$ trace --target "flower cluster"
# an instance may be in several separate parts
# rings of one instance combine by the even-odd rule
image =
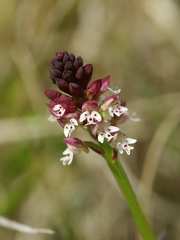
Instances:
[[[82,151],[89,152],[89,147],[95,151],[98,152],[96,148],[97,144],[92,143],[90,147],[87,144],[78,138],[72,136],[76,131],[77,128],[81,127],[86,128],[88,132],[98,144],[99,148],[106,142],[116,151],[122,154],[124,150],[129,155],[133,148],[132,144],[136,142],[136,140],[131,138],[127,138],[125,134],[118,125],[129,119],[128,113],[128,109],[125,102],[121,100],[119,95],[120,89],[110,87],[110,76],[100,79],[98,79],[89,84],[92,75],[93,69],[92,65],[90,64],[83,66],[83,61],[81,57],[76,58],[73,54],[69,54],[66,50],[62,52],[56,53],[56,57],[52,59],[52,69],[50,72],[50,76],[54,84],[58,87],[60,91],[52,90],[50,89],[45,91],[45,95],[52,101],[47,105],[51,114],[48,120],[51,121],[58,121],[64,131],[64,137],[63,139],[67,146],[67,148],[63,153],[64,156],[60,159],[64,165],[68,165],[72,162],[74,154],[80,154]],[[110,91],[110,96],[103,97],[104,93]]]

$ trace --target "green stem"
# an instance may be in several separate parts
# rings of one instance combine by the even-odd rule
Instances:
[[[113,160],[111,155],[109,151],[105,151],[105,155],[104,156],[111,171],[120,189],[123,194],[126,201],[131,211],[137,225],[141,233],[144,240],[154,240],[156,239],[144,215],[138,202],[135,194],[130,183],[124,170],[121,164],[117,159]]]

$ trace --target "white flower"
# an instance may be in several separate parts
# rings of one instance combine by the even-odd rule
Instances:
[[[49,116],[48,121],[53,122],[54,122],[59,118],[64,115],[65,111],[65,109],[59,104],[58,104],[54,106],[51,111],[53,113]]]
[[[76,119],[75,118],[71,118],[73,119],[70,119],[70,123],[69,123],[64,126],[64,134],[67,138],[69,136],[70,137],[72,132],[75,130],[75,126],[78,126],[78,123]]]
[[[87,124],[86,122],[85,126],[92,124],[96,124],[95,120],[99,122],[103,119],[102,118],[100,114],[96,111],[88,112],[90,111],[87,111],[83,112],[80,116],[79,122],[84,122],[82,121],[87,120]]]
[[[109,141],[113,139],[113,138],[117,136],[116,135],[112,135],[111,133],[120,131],[119,130],[119,128],[114,126],[108,126],[101,129],[103,130],[99,132],[98,135],[98,141],[102,143],[104,142],[104,138],[105,138]]]
[[[119,103],[117,104],[116,104],[112,106],[110,106],[108,110],[109,110],[109,113],[111,117],[115,117],[113,116],[115,115],[119,117],[125,112],[129,110],[127,108],[120,105],[120,103]]]
[[[135,148],[133,147],[128,145],[128,144],[132,144],[136,142],[137,141],[136,139],[128,138],[124,138],[120,140],[121,141],[116,143],[116,148],[120,153],[121,154],[122,154],[124,149],[128,155],[130,155],[130,151]]]
[[[64,115],[65,109],[59,104],[58,104],[54,106],[52,110],[52,111],[56,117],[60,117]]]
[[[70,165],[72,163],[73,159],[73,155],[74,155],[70,150],[68,147],[62,154],[65,155],[64,157],[60,158],[60,161],[62,161],[62,164],[65,165]]]

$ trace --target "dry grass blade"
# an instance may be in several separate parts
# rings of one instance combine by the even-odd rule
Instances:
[[[33,228],[29,226],[22,224],[19,223],[15,221],[13,221],[3,217],[0,217],[0,226],[14,230],[21,232],[32,234],[44,233],[45,234],[54,234],[55,232],[53,230],[41,228]]]

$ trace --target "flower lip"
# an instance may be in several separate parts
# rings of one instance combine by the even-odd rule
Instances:
[[[116,149],[119,150],[120,154],[122,154],[124,149],[124,152],[125,150],[127,154],[130,155],[130,151],[134,149],[134,147],[127,145],[129,144],[133,144],[137,142],[137,141],[136,139],[128,138],[124,138],[122,139],[118,142],[116,144]]]
[[[86,122],[85,126],[92,124],[95,124],[97,120],[99,123],[102,119],[102,118],[98,111],[98,107],[97,102],[93,101],[89,101],[91,100],[87,101],[82,105],[82,112],[80,116],[79,122],[83,122],[83,121],[87,120],[87,124]]]
[[[51,115],[55,117],[57,119],[63,116],[66,110],[61,104],[56,104],[56,103],[52,101],[53,102],[51,102],[48,104],[47,105],[49,108]],[[49,120],[51,121],[50,118]]]
[[[67,123],[64,127],[64,134],[67,138],[69,136],[70,137],[72,132],[75,130],[75,126],[78,126],[78,123],[76,119],[75,118],[71,118],[69,122],[70,123]]]
[[[60,161],[62,161],[63,165],[70,165],[72,163],[73,159],[73,151],[72,153],[68,147],[62,154],[65,155],[64,157],[60,158]]]
[[[80,115],[80,117],[79,122],[83,122],[83,121],[87,120],[87,124],[86,122],[85,126],[93,124],[96,124],[96,122],[100,122],[102,119],[101,115],[96,111],[88,112],[90,111],[86,111],[84,112]]]
[[[124,113],[128,111],[128,109],[127,108],[120,105],[120,103],[116,104],[114,106],[110,107],[109,108],[109,115],[110,113],[111,117],[114,117],[115,114],[118,118],[119,117]]]

